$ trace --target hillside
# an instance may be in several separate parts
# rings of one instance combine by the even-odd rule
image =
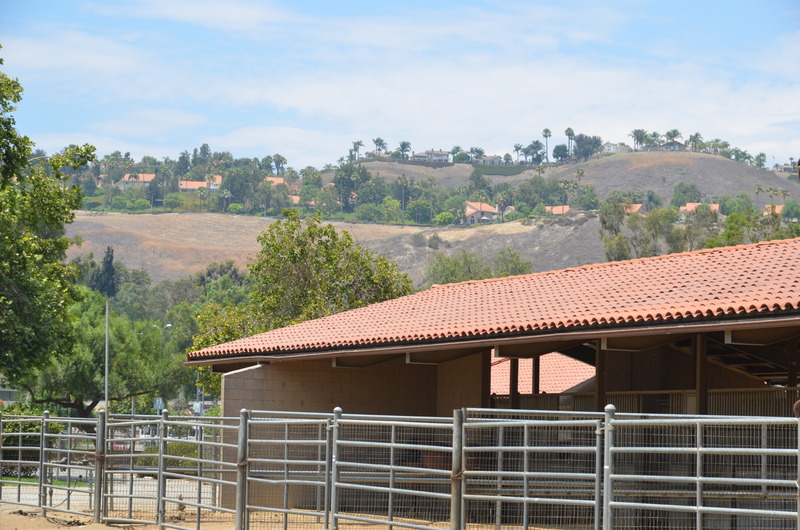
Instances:
[[[242,268],[258,251],[257,237],[273,220],[262,218],[216,214],[169,214],[153,215],[97,214],[82,212],[68,229],[69,236],[79,234],[84,240],[82,247],[69,249],[68,258],[91,252],[99,259],[107,246],[114,246],[116,259],[131,267],[148,269],[154,282],[185,277],[216,261],[234,259]],[[489,262],[496,253],[509,246],[521,252],[533,265],[534,271],[552,270],[604,261],[597,218],[590,214],[572,218],[553,218],[527,227],[518,222],[475,227],[426,228],[405,226],[332,223],[340,229],[345,229],[368,248],[393,260],[419,285],[427,268],[431,248],[413,246],[412,235],[420,233],[427,237],[436,232],[449,244],[440,250],[453,253],[463,250],[482,254]],[[753,195],[755,184],[791,191],[790,198],[800,198],[800,184],[770,171],[761,170],[720,157],[702,154],[653,152],[612,155],[577,164],[547,169],[546,178],[574,178],[574,170],[579,167],[586,171],[582,182],[594,184],[600,197],[605,197],[610,190],[653,189],[668,203],[677,182],[693,182],[706,196],[731,195],[743,192]],[[367,162],[366,167],[374,174],[390,180],[402,175],[419,180],[435,179],[440,187],[453,188],[466,183],[471,170],[469,165],[434,168],[390,162]],[[511,177],[489,176],[494,183],[509,182],[516,185],[530,178],[533,170]],[[763,206],[769,199],[763,194],[757,201]]]
[[[186,277],[216,261],[231,259],[243,268],[259,251],[257,237],[271,223],[271,219],[220,214],[166,214],[156,215],[98,214],[79,212],[74,223],[68,227],[68,236],[80,235],[83,239],[82,247],[71,247],[68,252],[68,259],[91,252],[100,260],[107,245],[115,248],[115,259],[133,268],[146,268],[155,282]],[[349,231],[358,242],[398,263],[399,268],[410,276],[416,285],[421,284],[432,248],[413,246],[412,236],[418,232],[426,237],[436,232],[448,245],[440,250],[451,252],[465,250],[483,255],[490,261],[494,255],[507,246],[517,249],[533,264],[535,271],[553,270],[605,260],[598,235],[599,225],[597,218],[582,216],[575,219],[553,219],[541,224],[525,226],[518,222],[466,228],[425,228],[405,226],[333,223],[337,228]]]
[[[707,197],[726,195],[734,196],[742,191],[753,196],[756,183],[766,188],[789,189],[791,198],[800,199],[800,182],[787,180],[788,173],[779,175],[766,169],[760,169],[719,156],[701,153],[683,152],[635,152],[597,157],[588,161],[547,168],[545,177],[551,179],[574,179],[575,169],[582,168],[585,173],[581,183],[594,185],[599,196],[603,198],[613,189],[630,190],[654,190],[668,204],[671,199],[675,185],[681,182],[695,183],[700,191]],[[402,175],[419,180],[434,178],[439,186],[449,189],[466,184],[473,167],[465,164],[437,168],[388,162],[366,161],[364,166],[373,174],[388,180],[392,180]],[[486,175],[495,184],[506,182],[516,186],[535,175],[535,171],[531,169],[510,177]],[[768,199],[767,195],[760,195],[759,202],[764,205]]]

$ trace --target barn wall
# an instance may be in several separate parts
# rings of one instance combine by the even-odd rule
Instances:
[[[454,409],[466,407],[480,407],[485,406],[485,399],[488,395],[489,390],[486,386],[485,369],[486,371],[485,353],[480,353],[439,364],[437,383],[438,389],[436,407],[438,416],[452,416]]]
[[[224,416],[237,416],[242,408],[264,410],[330,413],[334,407],[341,407],[345,413],[414,415],[436,415],[437,393],[436,367],[427,365],[408,365],[399,357],[370,367],[358,368],[333,367],[330,360],[285,362],[256,366],[224,374],[222,385],[222,407]]]

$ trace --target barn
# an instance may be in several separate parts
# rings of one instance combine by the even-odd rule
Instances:
[[[511,277],[433,286],[425,291],[188,353],[189,365],[209,365],[223,376],[223,416],[236,416],[241,408],[278,411],[327,412],[338,406],[350,413],[435,416],[451,416],[454,408],[491,407],[600,411],[612,401],[620,412],[762,415],[789,415],[797,394],[797,339],[800,334],[800,238],[591,265]],[[520,394],[518,360],[532,358],[532,389],[541,388],[537,359],[554,352],[594,366],[594,377],[568,394]],[[508,395],[501,399],[491,394],[491,364],[499,359],[509,359]]]

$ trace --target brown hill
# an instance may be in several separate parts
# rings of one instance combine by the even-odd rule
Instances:
[[[72,247],[68,252],[68,259],[91,252],[99,260],[108,245],[114,248],[115,258],[130,267],[147,269],[154,282],[182,278],[201,270],[212,262],[231,259],[243,268],[258,252],[257,236],[271,223],[271,219],[220,214],[96,214],[80,211],[67,231],[69,236],[80,235],[83,240],[81,247]],[[518,250],[532,263],[536,271],[550,270],[603,261],[603,253],[598,236],[599,224],[595,217],[582,215],[576,218],[551,219],[531,226],[524,226],[518,222],[471,227],[427,228],[409,226],[333,223],[337,228],[347,230],[356,240],[377,253],[397,262],[400,269],[407,273],[418,286],[422,283],[429,257],[435,251],[427,247],[414,246],[412,236],[419,233],[426,237],[436,233],[446,242],[441,250],[449,252],[464,250],[481,254],[489,261],[502,249],[509,246]]]
[[[114,246],[116,259],[131,267],[147,269],[155,282],[185,277],[216,261],[234,259],[242,268],[258,251],[257,236],[273,221],[262,218],[216,214],[168,214],[152,215],[96,214],[81,212],[68,230],[69,236],[79,234],[84,240],[82,247],[69,249],[68,258],[92,251],[99,260],[107,246]],[[605,261],[600,241],[598,219],[590,213],[572,218],[553,218],[526,226],[518,222],[475,227],[428,228],[404,226],[333,223],[338,228],[348,230],[355,239],[374,251],[394,260],[418,285],[422,282],[432,248],[413,246],[412,235],[419,233],[427,237],[437,232],[448,245],[440,249],[453,254],[461,250],[478,253],[488,261],[505,247],[513,247],[533,264],[534,271],[552,270]],[[677,182],[692,182],[708,197],[746,192],[752,195],[756,184],[790,191],[792,197],[800,197],[800,184],[770,171],[761,170],[716,156],[692,153],[656,153],[632,153],[602,157],[583,163],[549,168],[546,173],[547,178],[574,178],[575,168],[584,168],[583,182],[593,184],[602,198],[612,189],[653,189],[668,205]],[[369,171],[388,180],[404,174],[419,180],[435,179],[440,187],[453,188],[466,183],[472,168],[468,165],[434,168],[388,162],[368,162]],[[530,178],[533,170],[512,177],[491,176],[493,183],[508,182],[516,185]],[[762,205],[767,203],[768,197],[762,195],[757,202]]]

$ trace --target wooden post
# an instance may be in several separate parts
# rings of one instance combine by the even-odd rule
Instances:
[[[540,362],[541,356],[538,355],[532,358],[532,394],[537,395],[541,393],[540,384],[540,378],[541,364]]]
[[[595,382],[595,410],[601,412],[605,410],[606,402],[606,362],[605,353],[601,348],[601,341],[597,340],[595,343],[595,365],[596,369]]]
[[[788,361],[787,364],[788,371],[787,376],[787,387],[792,388],[797,387],[797,338],[791,338],[786,343],[787,357]]]
[[[696,384],[695,385],[697,414],[708,414],[707,393],[707,350],[706,337],[702,334],[695,335],[694,345],[696,366],[695,367]]]
[[[510,409],[519,409],[519,359],[511,357],[510,362],[509,388],[510,400]]]

